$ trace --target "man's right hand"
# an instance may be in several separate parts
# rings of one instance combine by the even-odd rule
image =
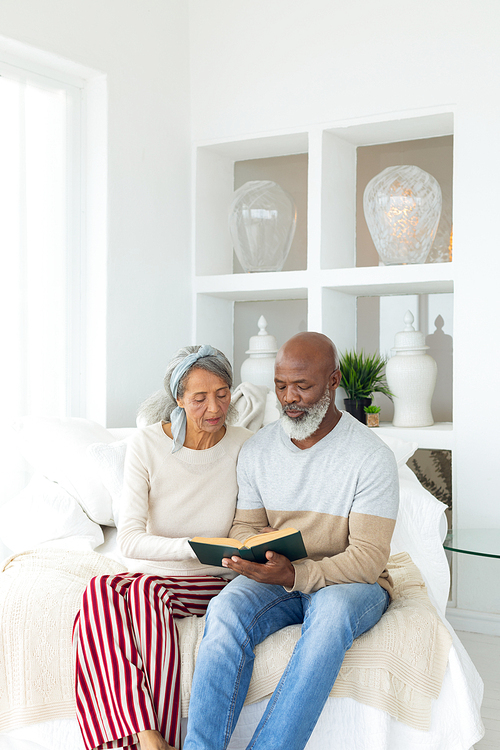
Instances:
[[[280,585],[292,589],[295,582],[295,569],[290,561],[284,556],[270,550],[265,553],[267,560],[265,564],[257,563],[245,560],[238,556],[222,559],[222,566],[230,569],[246,577],[261,583]]]

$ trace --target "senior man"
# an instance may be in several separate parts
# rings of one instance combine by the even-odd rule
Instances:
[[[246,442],[239,455],[237,509],[231,535],[242,540],[271,526],[278,529],[293,526],[301,530],[309,558],[295,563],[280,555],[268,551],[266,564],[251,563],[234,556],[223,563],[239,574],[209,605],[205,631],[197,659],[189,709],[188,730],[183,750],[223,750],[228,744],[245,699],[252,674],[255,646],[274,632],[291,624],[302,623],[301,636],[247,748],[258,750],[299,750],[305,747],[332,688],[345,655],[355,639],[375,625],[388,607],[393,585],[386,569],[399,498],[397,468],[393,452],[371,431],[348,414],[336,409],[334,397],[341,378],[335,346],[325,335],[306,332],[293,337],[277,352],[274,383],[283,413],[280,420],[262,429]]]

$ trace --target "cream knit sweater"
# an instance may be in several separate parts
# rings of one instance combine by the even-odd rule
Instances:
[[[225,436],[214,447],[204,450],[194,450],[184,447],[172,455],[172,440],[163,432],[162,421],[139,431],[127,448],[124,480],[117,540],[121,552],[127,559],[127,570],[166,576],[187,576],[210,575],[230,577],[227,569],[203,565],[197,560],[187,540],[195,536],[221,537],[228,536],[234,516],[237,494],[236,463],[240,447],[253,434],[243,427],[227,427]]]

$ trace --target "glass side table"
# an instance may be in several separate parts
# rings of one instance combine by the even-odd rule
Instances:
[[[444,548],[451,551],[492,558],[500,558],[500,529],[458,529],[448,533],[443,544]]]

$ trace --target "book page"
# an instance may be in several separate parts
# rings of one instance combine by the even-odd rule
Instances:
[[[296,528],[288,528],[280,530],[271,532],[262,533],[252,536],[245,540],[244,545],[248,547],[253,545],[262,544],[272,540],[284,537],[297,532]]]
[[[229,538],[214,538],[194,537],[190,541],[205,544],[210,544],[220,546],[228,546],[233,547],[239,549],[246,544],[235,539]]]

